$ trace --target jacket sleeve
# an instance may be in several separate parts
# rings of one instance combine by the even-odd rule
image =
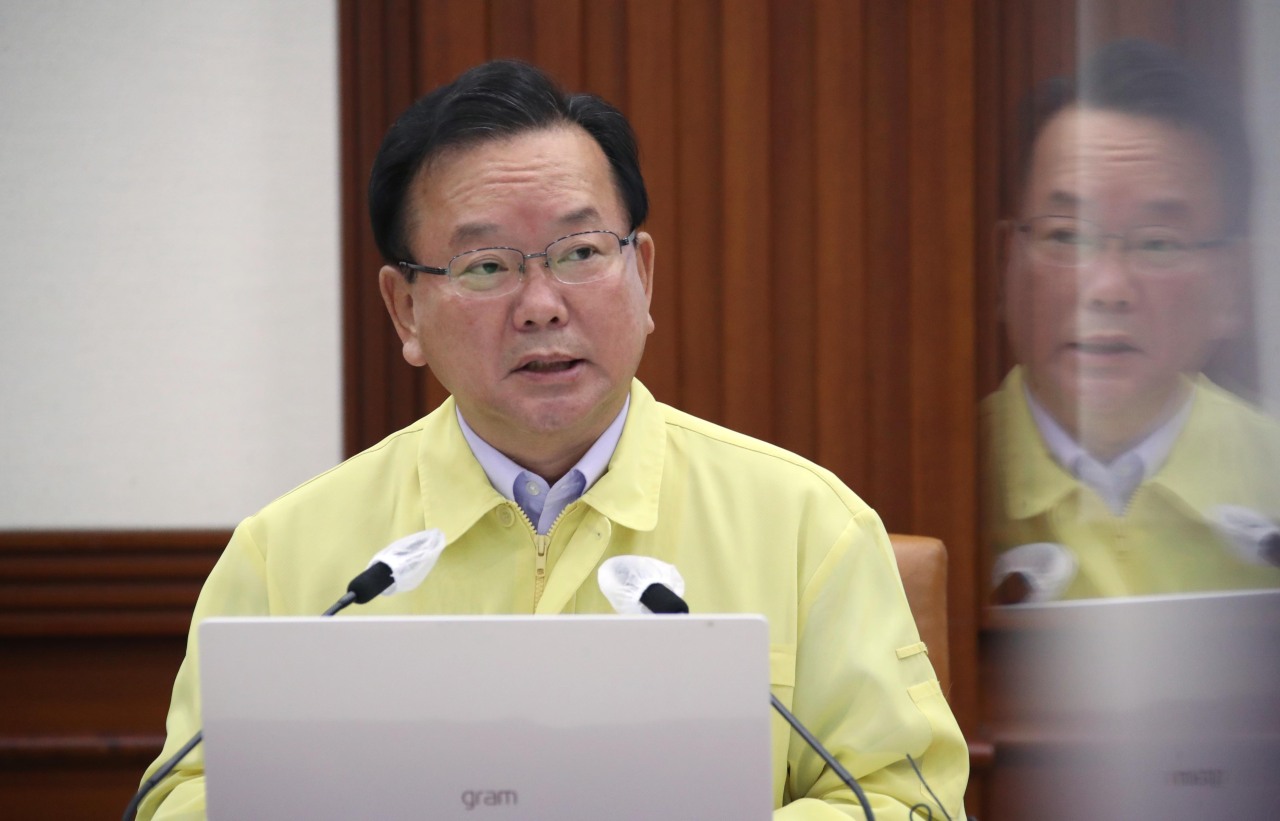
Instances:
[[[143,776],[144,783],[201,728],[198,658],[198,625],[210,616],[235,616],[266,615],[269,610],[264,556],[249,534],[247,525],[242,523],[208,577],[196,604],[188,637],[186,656],[177,674],[166,724],[167,738],[160,755]],[[203,748],[198,745],[148,796],[140,805],[137,816],[138,821],[178,819],[204,819],[206,812]]]
[[[910,807],[922,803],[930,807],[936,820],[944,816],[906,758],[910,754],[951,818],[963,818],[962,802],[969,769],[967,747],[943,694],[911,616],[887,534],[875,512],[864,508],[832,545],[800,591],[795,683],[792,711],[858,781],[878,819],[910,818]],[[774,812],[775,821],[814,821],[865,818],[856,797],[794,731],[789,742],[787,792],[794,800]]]

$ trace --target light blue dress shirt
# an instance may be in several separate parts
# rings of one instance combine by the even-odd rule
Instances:
[[[1116,517],[1123,515],[1133,494],[1141,483],[1155,474],[1167,459],[1191,411],[1192,402],[1189,398],[1175,414],[1131,448],[1107,463],[1095,459],[1044,409],[1024,386],[1024,393],[1029,409],[1042,438],[1055,461],[1077,479],[1097,493]]]
[[[537,533],[545,535],[560,514],[568,505],[582,496],[605,472],[618,443],[625,423],[630,401],[628,396],[621,411],[586,453],[555,485],[551,485],[543,478],[519,465],[485,441],[471,429],[459,410],[457,416],[464,437],[495,490],[520,507],[534,526]]]

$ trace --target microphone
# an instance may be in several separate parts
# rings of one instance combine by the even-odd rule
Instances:
[[[1000,605],[1047,602],[1058,599],[1076,576],[1078,565],[1073,553],[1064,545],[1047,542],[1038,542],[1018,546],[998,556],[993,565],[993,603]]]
[[[375,554],[364,571],[351,580],[344,596],[322,615],[331,615],[352,603],[363,604],[383,594],[389,595],[414,589],[423,581],[433,568],[445,546],[444,534],[439,529],[430,529],[402,537]]]
[[[1228,505],[1218,505],[1209,512],[1209,518],[1217,531],[1243,560],[1251,564],[1267,566],[1280,566],[1280,528],[1275,521],[1254,510],[1240,506]]]
[[[624,555],[610,558],[601,564],[596,577],[600,588],[616,612],[631,615],[651,613],[656,614],[689,613],[689,607],[682,597],[685,590],[684,580],[673,565],[651,557],[635,555]]]
[[[398,539],[374,555],[366,569],[352,579],[345,594],[321,615],[331,616],[353,603],[364,604],[379,596],[410,591],[421,584],[434,567],[446,544],[443,532],[437,529],[429,529]],[[122,817],[123,821],[133,821],[138,808],[147,795],[202,741],[204,731],[200,730],[172,757],[168,760],[144,783],[126,808]]]
[[[687,614],[691,611],[681,595],[684,591],[684,580],[673,565],[651,557],[635,555],[624,555],[611,558],[602,563],[597,575],[600,588],[616,612],[627,614]],[[772,705],[790,725],[856,795],[868,821],[874,821],[875,816],[864,793],[854,778],[783,704],[771,691],[770,696]]]

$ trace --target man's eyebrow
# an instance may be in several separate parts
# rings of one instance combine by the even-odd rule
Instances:
[[[469,243],[473,243],[487,236],[491,236],[499,229],[495,223],[464,223],[455,229],[450,239],[451,246],[455,248],[470,247]]]
[[[1081,202],[1080,198],[1074,194],[1063,190],[1054,190],[1049,195],[1047,199],[1049,205],[1054,208],[1059,208],[1070,211],[1078,208]]]
[[[558,221],[562,226],[572,226],[581,224],[585,222],[592,221],[598,222],[601,218],[601,214],[596,207],[588,205],[584,207],[570,212],[560,217]]]
[[[481,242],[492,236],[500,230],[500,226],[495,223],[485,222],[463,223],[455,229],[449,241],[454,248],[473,247],[475,243]],[[557,219],[557,223],[567,228],[599,222],[601,218],[600,211],[595,206],[589,205],[564,214]]]
[[[1191,217],[1191,204],[1184,200],[1171,198],[1143,203],[1143,213],[1151,214],[1153,218],[1162,222],[1180,223],[1186,221]]]

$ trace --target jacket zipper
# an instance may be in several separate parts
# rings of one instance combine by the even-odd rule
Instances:
[[[535,552],[534,598],[533,605],[535,612],[544,592],[547,575],[547,561],[551,539],[556,527],[569,509],[577,502],[573,502],[561,511],[550,527],[545,535],[538,534],[531,520],[518,505],[514,505],[533,533]]]
[[[540,535],[535,533],[534,539],[536,555],[535,566],[534,593],[534,610],[536,611],[539,602],[544,590],[546,581],[546,565],[550,542],[550,535]]]

